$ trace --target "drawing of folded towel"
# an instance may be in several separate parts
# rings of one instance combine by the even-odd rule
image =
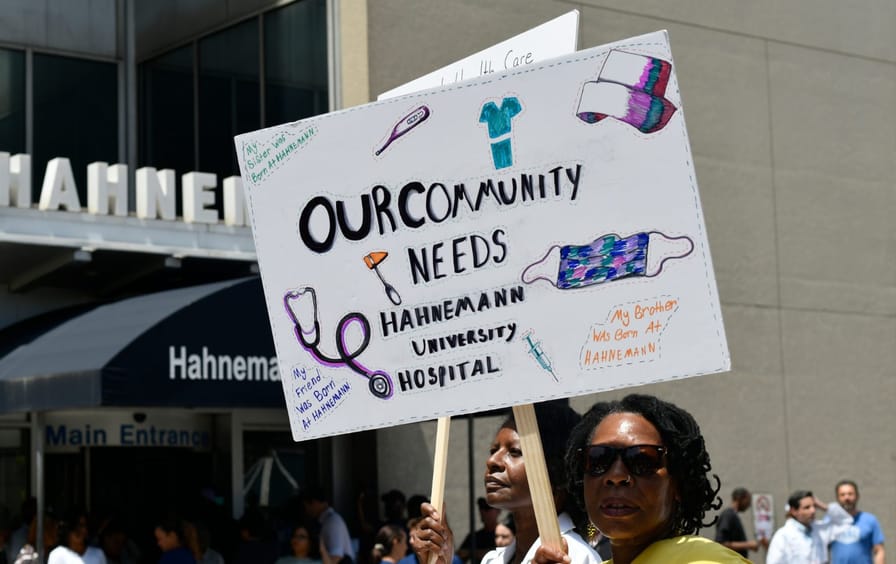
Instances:
[[[615,50],[607,55],[596,81],[586,82],[583,87],[576,114],[579,119],[591,125],[607,118],[613,118],[633,126],[643,133],[653,133],[662,129],[671,119],[677,108],[664,96],[672,70],[671,63],[661,59]]]
[[[651,133],[661,130],[668,122],[676,110],[675,106],[664,97],[652,95],[617,83],[598,80],[584,84],[576,114],[582,121],[591,124],[596,123],[606,118],[611,117],[631,125],[644,133]]]
[[[656,96],[664,96],[671,73],[672,64],[661,59],[614,50],[609,53],[599,75],[599,80],[605,82],[614,82],[642,92]]]

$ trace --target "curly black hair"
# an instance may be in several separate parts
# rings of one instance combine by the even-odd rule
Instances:
[[[682,408],[649,395],[631,394],[618,401],[598,402],[585,414],[570,436],[565,462],[572,494],[581,507],[587,511],[584,500],[584,468],[579,449],[589,445],[595,429],[606,416],[616,413],[632,413],[640,415],[650,422],[658,431],[667,450],[666,459],[668,472],[678,489],[681,500],[668,536],[695,534],[703,527],[710,527],[717,521],[704,522],[707,511],[720,509],[724,501],[718,495],[721,485],[718,476],[710,473],[711,464],[699,426],[692,416]],[[711,478],[715,480],[715,488],[711,482]]]

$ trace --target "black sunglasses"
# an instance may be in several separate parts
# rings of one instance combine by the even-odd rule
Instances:
[[[579,450],[583,459],[585,472],[592,476],[600,476],[606,473],[614,463],[617,457],[621,457],[623,463],[632,476],[642,476],[654,474],[665,465],[664,456],[667,451],[665,447],[645,444],[619,448],[605,445],[593,445]]]

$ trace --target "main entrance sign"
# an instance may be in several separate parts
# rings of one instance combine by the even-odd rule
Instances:
[[[183,447],[201,450],[211,450],[211,419],[209,415],[176,413],[160,410],[133,412],[107,410],[103,412],[51,412],[44,415],[44,444],[48,453],[75,452],[82,447]]]

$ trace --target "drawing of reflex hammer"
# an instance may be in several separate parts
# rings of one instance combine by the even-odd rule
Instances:
[[[363,257],[364,263],[368,268],[376,273],[383,285],[387,296],[392,303],[397,306],[401,304],[401,297],[397,290],[389,283],[384,278],[377,267],[388,257],[388,252],[384,251],[374,251]]]

